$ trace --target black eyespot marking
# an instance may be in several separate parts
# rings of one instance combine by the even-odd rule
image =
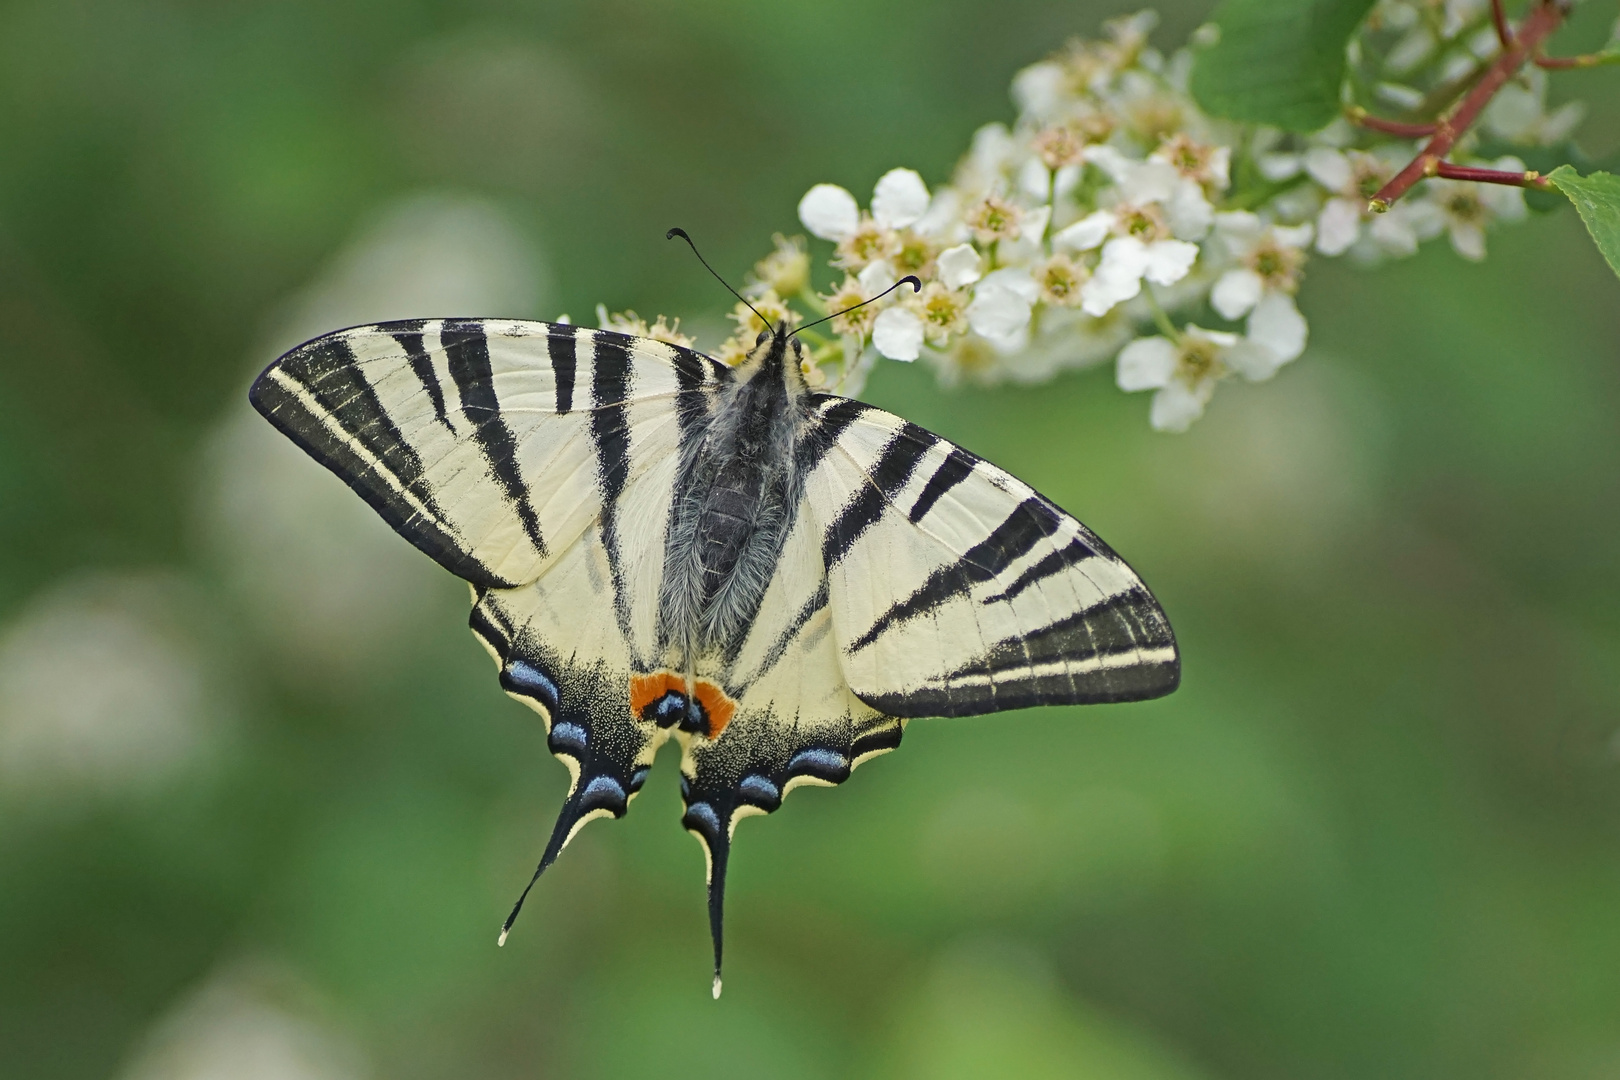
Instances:
[[[679,691],[669,690],[642,709],[641,718],[644,722],[656,723],[660,728],[678,727],[683,731],[702,734],[706,736],[710,734],[709,712],[700,699],[689,704],[687,697]]]

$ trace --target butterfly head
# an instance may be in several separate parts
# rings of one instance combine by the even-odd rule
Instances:
[[[670,228],[665,239],[682,238],[702,264],[728,291],[757,316],[765,327],[757,335],[754,348],[743,366],[753,368],[757,362],[757,366],[773,370],[791,365],[793,373],[789,378],[790,384],[796,379],[802,384],[801,365],[803,361],[803,349],[796,335],[802,331],[874,302],[903,285],[910,284],[914,292],[920,292],[921,282],[916,276],[907,275],[880,293],[857,304],[804,325],[790,332],[784,319],[773,325],[743,295],[739,293],[704,260],[687,233],[681,228]]]
[[[755,342],[746,359],[737,366],[736,373],[739,379],[746,380],[760,372],[770,372],[773,382],[778,372],[790,389],[805,389],[802,372],[805,355],[804,346],[790,331],[785,321],[780,321],[773,326],[763,329],[757,334]]]

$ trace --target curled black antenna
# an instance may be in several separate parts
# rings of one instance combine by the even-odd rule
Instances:
[[[819,324],[830,320],[874,302],[903,285],[909,283],[913,286],[914,292],[920,292],[921,282],[917,277],[908,274],[876,296],[823,318],[796,328],[789,336]]]
[[[720,275],[712,268],[698,251],[690,237],[683,229],[676,227],[668,230],[666,234],[666,240],[674,238],[678,236],[685,241],[702,264],[727,290],[750,309],[761,321],[764,326],[775,335],[776,329],[748,300],[739,293]]]

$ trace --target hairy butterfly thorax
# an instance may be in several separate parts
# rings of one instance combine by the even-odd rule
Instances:
[[[841,784],[862,761],[896,748],[910,718],[973,715],[1038,704],[1134,701],[1166,694],[1179,683],[1179,659],[1168,621],[1137,575],[1086,527],[1008,473],[918,426],[852,399],[807,391],[796,330],[767,325],[737,368],[666,342],[564,324],[478,319],[416,319],[341,330],[302,344],[267,367],[249,393],[255,407],[306,451],[341,477],[404,537],[473,587],[472,629],[497,663],[501,688],[543,718],[549,750],[569,769],[569,789],[529,887],[589,820],[624,815],[667,739],[681,744],[682,823],[704,846],[718,997],[726,871],[734,831],[743,817],[774,812],[795,786]],[[526,887],[500,931],[503,943],[529,892]]]
[[[734,381],[719,391],[712,411],[682,451],[665,543],[665,574],[659,596],[659,634],[669,645],[669,663],[677,670],[716,675],[728,652],[734,653],[758,609],[796,514],[802,487],[793,452],[809,419],[808,390],[801,373],[802,347],[780,326],[760,333],[755,349],[735,371]]]

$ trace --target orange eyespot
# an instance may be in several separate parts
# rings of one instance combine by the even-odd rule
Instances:
[[[736,703],[715,683],[705,680],[697,680],[695,687],[695,695],[709,716],[709,731],[708,736],[711,740],[717,738],[729,723],[735,713]]]
[[[703,734],[710,739],[718,738],[735,714],[736,704],[718,685],[708,679],[696,679],[694,689],[699,717],[693,718],[686,706],[686,681],[685,676],[666,670],[643,675],[631,674],[629,686],[631,715],[639,720],[658,723],[662,726],[679,726],[684,730]],[[695,729],[690,719],[698,719],[702,726]]]

